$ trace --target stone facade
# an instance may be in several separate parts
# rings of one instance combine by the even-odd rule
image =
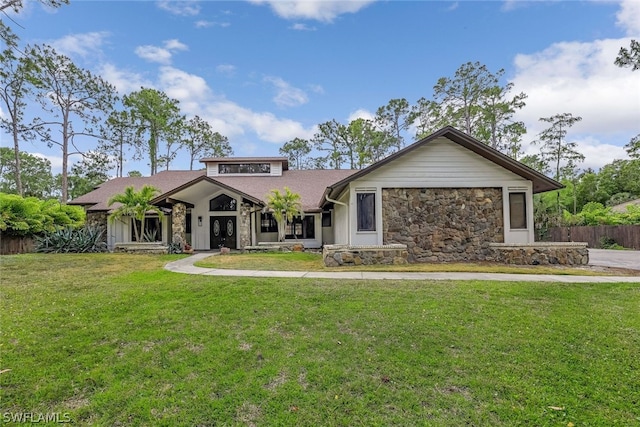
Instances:
[[[300,252],[304,251],[304,247],[303,243],[299,242],[259,242],[257,246],[247,246],[249,245],[243,247],[243,252],[247,253],[270,252]]]
[[[245,203],[241,203],[239,211],[237,228],[238,234],[238,249],[242,249],[247,246],[251,245],[251,213],[252,205]]]
[[[130,243],[117,243],[114,248],[114,252],[118,253],[141,254],[168,254],[168,247],[160,242],[132,242]]]
[[[408,264],[408,254],[406,245],[396,244],[394,245],[352,246],[344,245],[325,245],[323,248],[323,259],[325,266],[330,267],[349,266],[382,264]]]
[[[395,188],[382,190],[382,206],[383,240],[384,244],[403,244],[407,246],[408,254],[408,261],[412,263],[427,262],[477,261],[489,260],[494,256],[489,244],[504,242],[503,206],[502,188]]]
[[[186,219],[187,209],[185,204],[181,203],[175,203],[172,207],[172,236],[171,243],[178,244],[182,247],[184,247],[186,240]]]
[[[534,244],[491,244],[490,246],[493,251],[493,261],[509,264],[524,265],[587,265],[589,261],[589,256],[587,247],[587,243],[574,242],[564,243],[539,242]]]

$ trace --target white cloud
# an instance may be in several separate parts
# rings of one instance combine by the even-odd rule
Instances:
[[[249,133],[255,133],[258,138],[263,141],[280,144],[296,137],[309,138],[314,134],[314,128],[307,129],[300,123],[290,119],[280,118],[270,112],[256,112],[241,106],[214,93],[203,78],[169,66],[160,67],[158,87],[170,97],[179,100],[181,111],[189,115],[198,115],[209,122],[215,130],[231,139]]]
[[[363,109],[358,109],[350,114],[348,118],[349,123],[360,118],[367,120],[374,120],[375,116],[375,114],[367,110]]]
[[[316,31],[316,27],[310,27],[303,23],[295,23],[289,28],[291,29],[299,31]]]
[[[216,70],[218,73],[230,76],[234,74],[236,70],[236,66],[229,64],[221,64],[217,66],[216,65]]]
[[[228,22],[219,22],[202,20],[198,20],[194,24],[196,28],[202,28],[215,27],[213,26],[224,28],[229,27],[231,24]]]
[[[188,46],[176,39],[165,40],[164,45],[165,49],[172,51],[176,50],[180,50],[184,51],[188,50]]]
[[[180,106],[182,111],[193,115],[198,114],[201,104],[211,98],[212,93],[205,80],[201,77],[170,66],[165,66],[160,68],[159,85],[162,89],[169,97],[180,101]]]
[[[69,56],[75,56],[86,57],[89,55],[101,54],[102,53],[101,49],[104,43],[105,39],[109,36],[109,32],[91,32],[85,33],[68,35],[56,40],[49,42],[59,53]]]
[[[277,15],[285,19],[305,19],[316,20],[322,22],[332,22],[337,16],[347,13],[355,13],[370,4],[376,0],[364,0],[360,1],[352,0],[347,1],[305,0],[250,0],[251,3],[258,4],[268,4]]]
[[[153,87],[153,84],[138,73],[117,69],[115,65],[108,63],[104,63],[98,73],[106,80],[115,86],[117,90],[120,94],[126,94],[138,90],[142,87]]]
[[[289,83],[278,77],[270,76],[266,76],[263,81],[271,84],[276,90],[276,94],[273,100],[275,104],[281,107],[292,107],[302,105],[308,102],[308,96],[304,91],[289,84]]]
[[[616,16],[618,26],[624,28],[628,36],[638,36],[640,33],[640,3],[636,0],[625,0],[621,2],[621,7]]]
[[[160,0],[157,4],[159,8],[167,11],[175,15],[184,16],[197,16],[200,12],[200,8],[199,4],[195,1],[191,0],[180,0],[176,1],[168,0]]]
[[[135,52],[138,56],[148,61],[166,65],[171,63],[173,55],[176,51],[183,51],[188,50],[188,46],[176,39],[171,39],[163,42],[163,47],[154,46],[152,45],[145,45],[136,47]]]
[[[523,92],[528,95],[526,108],[519,112],[517,118],[526,122],[530,134],[536,134],[547,126],[538,121],[542,117],[549,117],[559,113],[570,113],[584,119],[571,128],[576,133],[593,133],[605,135],[637,132],[640,113],[640,99],[637,95],[640,91],[640,73],[633,73],[615,66],[613,62],[621,45],[628,45],[630,40],[597,40],[591,43],[569,42],[557,43],[538,53],[527,55],[518,55],[515,59],[514,93]]]
[[[144,45],[136,47],[135,52],[139,57],[146,60],[150,62],[154,62],[162,64],[171,64],[172,54],[169,50],[160,47],[149,45]]]

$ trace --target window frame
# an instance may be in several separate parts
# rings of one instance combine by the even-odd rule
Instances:
[[[376,203],[376,192],[356,192],[356,226],[357,232],[377,232]],[[369,209],[370,211],[365,211],[365,209]]]
[[[269,233],[278,232],[278,225],[272,213],[268,212],[260,214],[260,233]],[[268,225],[265,225],[268,221]]]
[[[528,230],[529,228],[528,224],[527,201],[527,192],[518,192],[514,191],[509,193],[508,197],[509,213],[509,230]],[[520,200],[516,200],[517,196]]]

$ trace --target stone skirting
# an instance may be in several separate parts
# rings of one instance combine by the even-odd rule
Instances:
[[[304,251],[304,245],[300,242],[259,242],[257,246],[245,246],[242,251],[246,253],[269,252],[294,252],[292,251],[300,252]]]
[[[490,248],[493,253],[493,261],[509,264],[526,265],[587,265],[589,261],[587,243],[581,242],[560,243],[550,242],[539,242],[532,244],[516,244],[494,243],[490,244]]]
[[[407,246],[403,244],[393,244],[391,245],[325,245],[323,248],[323,259],[325,266],[329,267],[382,264],[408,264],[408,257]]]
[[[116,243],[114,248],[114,252],[119,253],[129,253],[133,254],[137,253],[142,254],[168,254],[168,247],[160,242],[132,242],[130,243]]]

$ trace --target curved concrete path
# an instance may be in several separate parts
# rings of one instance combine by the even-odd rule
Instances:
[[[164,269],[179,273],[215,276],[249,277],[286,278],[315,278],[338,279],[395,280],[463,280],[467,281],[476,280],[507,281],[558,282],[572,283],[625,282],[640,283],[640,276],[583,276],[512,274],[478,273],[459,273],[453,272],[431,273],[405,272],[357,272],[353,271],[335,272],[274,271],[233,270],[195,267],[194,263],[212,255],[212,253],[198,253],[189,257],[168,263]]]

